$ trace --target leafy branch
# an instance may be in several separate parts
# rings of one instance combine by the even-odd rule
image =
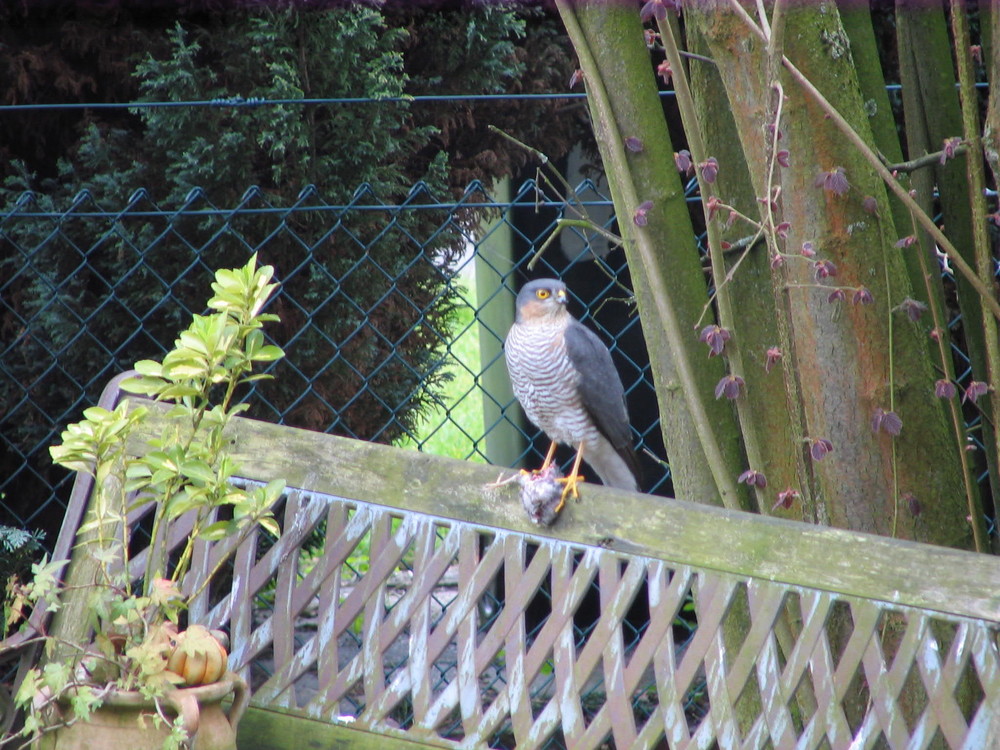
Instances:
[[[284,352],[264,341],[263,324],[278,318],[262,311],[276,288],[272,266],[258,267],[255,254],[243,268],[217,271],[207,315],[196,315],[161,362],[146,360],[135,364],[140,376],[123,382],[123,391],[174,404],[163,416],[158,437],[148,439],[150,449],[137,458],[131,445],[137,429],[150,424],[153,408],[125,400],[112,410],[94,406],[84,411],[84,420],[66,427],[60,444],[49,449],[56,464],[94,477],[91,505],[77,533],[78,548],[65,582],[56,579],[65,561],[44,562],[33,567],[33,581],[20,592],[25,601],[58,613],[51,632],[42,634],[49,660],[26,675],[15,699],[28,713],[22,736],[34,738],[59,723],[60,707],[69,706],[76,718],[85,720],[111,690],[135,691],[157,700],[187,678],[168,669],[168,657],[177,650],[179,615],[198,598],[227,561],[230,554],[220,554],[213,567],[186,596],[182,592],[197,543],[234,539],[230,552],[259,527],[277,536],[280,530],[271,510],[285,489],[281,479],[253,489],[242,489],[232,482],[239,472],[224,432],[234,416],[249,408],[235,396],[238,388],[268,376],[252,372],[255,367],[278,360]],[[152,506],[153,521],[144,570],[137,570],[130,557],[133,529],[142,506]],[[169,550],[168,528],[186,514],[194,519],[175,559]],[[72,590],[72,613],[67,617],[59,598]],[[133,580],[142,577],[142,592],[133,592]],[[173,731],[167,744],[181,738]]]

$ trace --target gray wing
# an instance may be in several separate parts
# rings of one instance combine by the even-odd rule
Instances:
[[[609,351],[597,335],[573,318],[564,333],[567,352],[576,370],[580,373],[579,388],[582,402],[599,430],[626,462],[638,478],[638,467],[632,444],[631,435],[623,387]]]

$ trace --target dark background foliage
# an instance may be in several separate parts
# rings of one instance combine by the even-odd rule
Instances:
[[[393,2],[378,9],[357,4],[111,2],[7,3],[0,12],[0,102],[5,104],[136,103],[136,108],[50,108],[0,114],[0,201],[44,213],[128,205],[120,221],[93,245],[93,219],[22,221],[0,236],[0,275],[4,289],[0,329],[5,358],[0,397],[7,410],[28,389],[33,406],[5,424],[0,470],[10,474],[36,446],[52,439],[52,414],[68,422],[82,406],[80,383],[95,389],[94,368],[113,373],[163,351],[207,297],[208,271],[240,264],[259,247],[262,262],[274,264],[285,287],[275,309],[283,321],[269,332],[289,354],[261,394],[286,423],[387,442],[412,429],[440,380],[435,362],[457,302],[444,282],[481,215],[471,212],[441,233],[435,212],[368,213],[344,231],[331,231],[336,221],[323,207],[361,201],[448,200],[474,179],[488,183],[521,170],[528,155],[486,129],[491,123],[557,158],[588,133],[582,107],[557,102],[399,101],[347,105],[330,99],[374,99],[426,94],[501,94],[564,90],[575,63],[552,17],[522,6],[445,7]],[[275,219],[274,208],[314,205],[319,210]],[[142,215],[164,207],[186,209],[183,218]],[[6,502],[15,509],[33,500],[15,487]],[[100,332],[98,340],[78,335],[84,317]],[[219,106],[169,107],[159,103],[211,100]],[[261,106],[225,106],[257,98],[289,103]],[[230,225],[221,208],[251,209]],[[48,464],[32,467],[35,476],[48,474]]]

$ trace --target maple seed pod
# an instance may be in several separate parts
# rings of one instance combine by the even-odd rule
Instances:
[[[193,625],[176,637],[175,647],[168,660],[167,669],[179,675],[185,685],[194,686],[216,683],[225,673],[228,665],[228,655],[226,650],[215,636],[202,626]]]

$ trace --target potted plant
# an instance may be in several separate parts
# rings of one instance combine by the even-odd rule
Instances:
[[[33,560],[41,557],[43,549],[41,542],[45,532],[27,530],[0,524],[0,581],[4,581],[3,606],[0,615],[0,672],[7,670],[9,663],[14,661],[17,650],[13,643],[6,640],[8,633],[14,632],[14,627],[22,625],[27,603],[22,593],[21,579],[28,571]],[[12,726],[16,712],[13,699],[5,684],[0,684],[0,737],[6,736]],[[5,497],[0,492],[0,501]],[[6,644],[8,651],[3,651]]]
[[[26,715],[22,735],[41,747],[180,747],[192,744],[199,750],[235,747],[235,724],[248,698],[244,681],[228,669],[223,636],[191,622],[183,629],[184,610],[224,568],[224,556],[196,582],[188,576],[198,540],[237,542],[259,527],[278,535],[271,508],[284,491],[284,482],[244,489],[232,483],[237,470],[222,432],[232,417],[248,407],[236,397],[239,386],[266,376],[252,373],[254,366],[283,357],[281,349],[264,343],[262,324],[277,317],[261,312],[276,287],[271,266],[257,268],[255,255],[243,269],[217,271],[208,315],[197,315],[161,361],[138,361],[136,377],[123,381],[122,390],[144,397],[112,408],[86,408],[83,421],[70,425],[50,452],[55,463],[93,477],[90,507],[77,533],[77,548],[64,580],[57,579],[64,561],[38,563],[23,594],[37,606],[56,612],[51,629],[44,634],[44,664],[30,671],[15,696]],[[137,427],[156,417],[160,432],[139,458],[129,453],[128,444]],[[231,694],[235,701],[227,719],[219,703]],[[170,410],[152,409],[147,399],[172,403]],[[108,729],[122,741],[97,734]],[[182,524],[184,534],[171,533]]]
[[[23,616],[24,600],[20,593],[18,583],[21,577],[28,570],[33,556],[40,556],[45,532],[37,531],[31,532],[24,529],[0,524],[0,581],[5,581],[3,608],[0,623],[0,639],[5,638],[13,625],[19,623]],[[4,496],[0,492],[0,500]]]

